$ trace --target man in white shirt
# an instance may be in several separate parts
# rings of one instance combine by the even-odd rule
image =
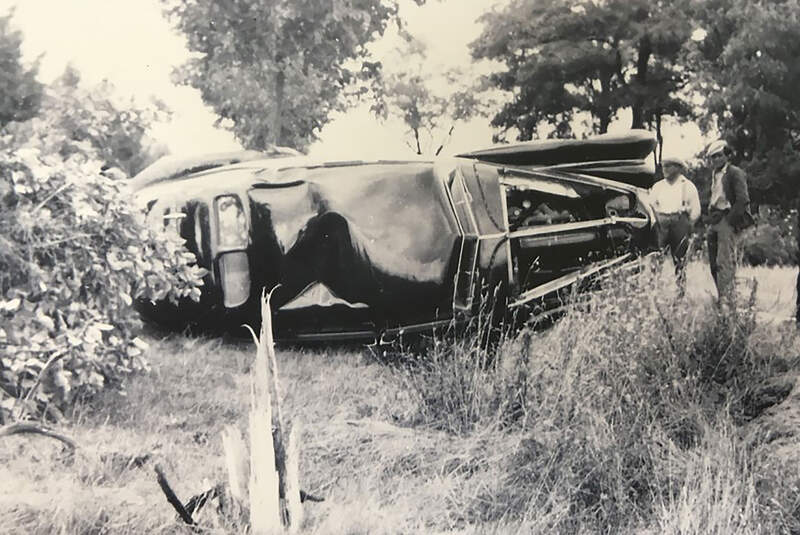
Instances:
[[[699,219],[701,212],[699,196],[696,186],[682,174],[686,168],[685,163],[681,159],[673,157],[665,157],[662,161],[662,166],[664,178],[654,184],[650,191],[653,206],[657,218],[659,247],[670,251],[675,267],[679,296],[685,294],[686,278],[685,271],[690,238],[694,224]]]

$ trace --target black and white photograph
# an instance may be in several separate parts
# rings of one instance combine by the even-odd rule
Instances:
[[[0,535],[98,534],[495,534],[767,535],[800,533],[800,0],[0,0]]]

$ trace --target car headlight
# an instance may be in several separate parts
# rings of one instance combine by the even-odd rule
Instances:
[[[238,197],[233,195],[219,196],[215,201],[217,215],[218,239],[218,244],[220,249],[227,249],[246,248],[248,241],[248,230],[246,221],[244,211]]]

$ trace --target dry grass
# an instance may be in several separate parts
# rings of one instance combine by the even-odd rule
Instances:
[[[437,357],[412,368],[377,362],[367,350],[355,347],[312,351],[285,349],[277,351],[284,392],[284,411],[302,422],[301,487],[326,499],[324,503],[305,503],[307,533],[675,533],[776,533],[798,528],[792,493],[800,477],[765,453],[766,434],[747,432],[758,387],[777,373],[792,376],[800,345],[792,327],[770,319],[789,316],[794,270],[741,270],[759,280],[754,306],[759,323],[747,323],[747,313],[730,325],[716,317],[707,296],[708,280],[700,265],[691,266],[689,300],[676,304],[665,273],[617,282],[613,293],[575,310],[549,330],[510,339],[489,363],[475,367],[476,348],[467,342],[440,347]],[[130,379],[125,397],[112,393],[77,408],[65,430],[82,445],[74,456],[64,455],[60,446],[42,437],[11,437],[0,442],[0,533],[186,533],[159,491],[151,466],[160,461],[183,500],[223,479],[220,430],[230,422],[245,427],[248,364],[255,353],[251,345],[177,336],[153,341],[150,373]],[[726,374],[708,374],[708,361]],[[150,454],[138,468],[132,458]],[[455,388],[460,398],[447,396]]]

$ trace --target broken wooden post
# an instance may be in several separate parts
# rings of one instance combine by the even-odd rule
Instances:
[[[274,353],[271,325],[271,314],[269,306],[269,294],[262,295],[262,322],[255,362],[251,370],[251,406],[249,416],[250,449],[249,502],[251,534],[258,535],[271,533],[279,530],[282,525],[279,494],[279,477],[276,469],[275,444],[273,437],[273,420],[270,372],[270,358],[268,353]]]
[[[249,502],[248,490],[249,462],[247,455],[248,450],[241,433],[235,426],[229,425],[222,430],[222,439],[226,470],[228,475],[228,492],[223,495],[224,507],[231,521],[236,525],[242,525],[244,505]]]
[[[301,490],[299,485],[298,428],[293,428],[290,422],[284,422],[280,402],[280,385],[273,339],[269,293],[262,294],[262,324],[257,344],[256,360],[251,370],[251,410],[249,415],[250,428],[249,503],[251,532],[255,534],[273,532],[282,526],[297,533],[302,522]],[[232,493],[234,486],[245,479],[233,474],[242,473],[242,463],[233,459],[226,461],[229,471]],[[223,437],[224,445],[227,439],[226,457],[238,447],[233,444],[235,440]],[[237,454],[230,454],[235,459]]]
[[[212,499],[219,498],[224,521],[231,527],[238,529],[250,527],[249,532],[255,535],[270,534],[286,530],[292,533],[298,533],[303,521],[302,501],[319,501],[323,499],[304,492],[300,489],[298,451],[300,427],[283,420],[280,404],[280,386],[273,340],[269,294],[262,294],[262,324],[258,339],[253,335],[257,348],[255,361],[251,369],[250,394],[250,409],[248,417],[249,449],[238,429],[228,425],[221,434],[228,478],[227,485],[220,484],[200,495],[194,497],[184,506],[171,490],[161,467],[156,467],[159,484],[170,502],[186,524],[194,524],[192,515]]]

